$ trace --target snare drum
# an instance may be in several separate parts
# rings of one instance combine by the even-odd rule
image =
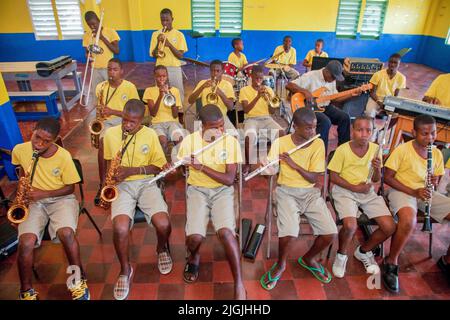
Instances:
[[[230,62],[226,61],[224,62],[222,62],[223,70],[224,70],[223,74],[223,78],[228,81],[234,84],[234,78],[236,77],[237,73],[237,66]]]
[[[275,81],[273,76],[264,76],[264,80],[263,80],[262,84],[271,88],[274,90],[275,90]]]
[[[248,65],[242,69],[242,71],[245,77],[250,78],[251,78],[252,70],[254,65],[253,64],[249,64],[251,65]]]

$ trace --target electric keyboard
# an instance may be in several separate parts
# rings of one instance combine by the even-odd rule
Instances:
[[[390,96],[386,96],[384,99],[385,110],[393,112],[395,111],[400,113],[404,113],[399,110],[405,111],[412,114],[413,116],[419,114],[426,114],[432,116],[438,120],[450,121],[450,107],[446,107],[427,103],[422,101],[416,100],[400,97]]]

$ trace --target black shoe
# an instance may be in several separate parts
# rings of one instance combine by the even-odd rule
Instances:
[[[383,262],[383,272],[382,277],[383,283],[387,290],[394,293],[398,293],[399,291],[399,285],[398,276],[399,266],[397,265],[389,264],[384,261]]]
[[[102,187],[102,185],[100,185],[96,195],[94,199],[94,202],[95,206],[100,206],[100,198]]]
[[[450,264],[445,261],[445,256],[441,256],[437,263],[438,267],[443,271],[444,275],[446,275],[446,276],[450,287]]]

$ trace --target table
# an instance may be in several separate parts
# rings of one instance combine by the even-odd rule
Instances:
[[[40,61],[12,62],[0,62],[0,71],[2,74],[5,81],[17,81],[20,91],[32,91],[31,87],[30,80],[46,80],[50,79],[55,81],[63,110],[68,111],[76,104],[80,97],[81,91],[81,80],[79,75],[77,72],[77,65],[76,60],[72,60],[72,62],[55,71],[48,77],[42,77],[36,73],[36,64]],[[65,92],[70,93],[74,91],[70,90],[64,90],[61,79],[67,76],[72,77],[76,89],[71,100],[66,101]]]
[[[414,117],[398,114],[398,120],[395,126],[393,137],[391,141],[392,141],[390,148],[391,153],[395,147],[399,144],[402,138],[402,132],[412,133]],[[450,142],[450,128],[449,126],[439,122],[437,122],[437,134],[436,141],[440,141],[448,143]]]

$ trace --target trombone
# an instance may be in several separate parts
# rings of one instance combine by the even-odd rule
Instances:
[[[218,82],[215,77],[214,79],[213,77],[212,82],[211,92],[206,95],[206,100],[208,104],[210,104],[217,105],[219,98],[218,94],[216,93],[218,85]]]
[[[92,42],[94,39],[93,33],[91,36],[91,44],[87,47],[88,53],[85,70],[83,80],[81,92],[80,97],[80,105],[85,106],[89,105],[89,101],[92,83],[92,79],[96,57],[98,54],[102,54],[104,50],[99,45],[99,40],[101,32],[104,14],[104,10],[101,11],[100,21],[98,29],[96,33],[94,45]],[[85,99],[84,97],[87,76],[90,65],[90,75],[88,83],[87,94]]]
[[[159,58],[164,58],[165,56],[165,54],[164,49],[167,38],[168,37],[164,36],[164,40],[163,41],[158,43],[158,47],[156,56]],[[161,34],[163,34],[167,31],[167,27],[165,25],[162,30]]]

